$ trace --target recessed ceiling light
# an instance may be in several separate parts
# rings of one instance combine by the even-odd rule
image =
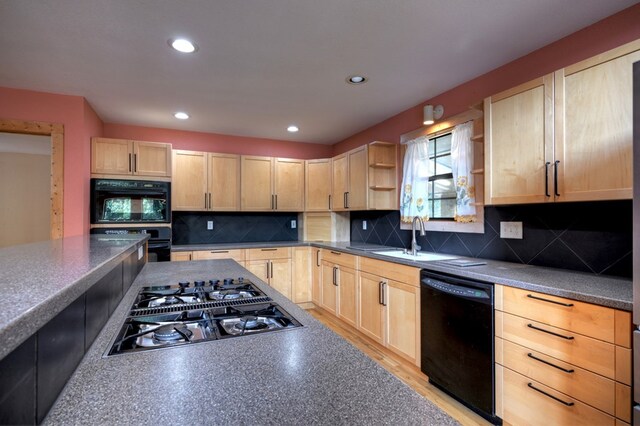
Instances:
[[[288,132],[294,133],[299,131],[299,129],[298,127],[294,125],[290,125],[287,129]]]
[[[183,53],[192,53],[199,49],[196,44],[186,39],[180,39],[172,39],[168,40],[169,45],[176,50]]]
[[[186,113],[184,112],[176,112],[175,114],[174,112],[174,117],[181,120],[185,120],[191,117]]]
[[[350,84],[356,85],[363,84],[369,80],[364,76],[360,75],[352,75],[348,77],[347,77],[346,81]]]

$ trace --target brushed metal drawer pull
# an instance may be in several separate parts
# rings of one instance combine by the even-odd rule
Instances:
[[[550,331],[540,328],[537,327],[531,324],[527,324],[527,327],[543,332],[568,340],[572,340],[575,338],[572,336],[567,336]]]
[[[331,251],[330,251],[331,253],[336,255],[340,255],[342,254],[341,252]]]
[[[574,306],[574,304],[572,303],[565,303],[552,300],[536,296],[529,294],[527,294],[527,297],[533,299],[547,302],[563,306],[570,307]]]
[[[566,369],[564,368],[547,361],[542,359],[535,356],[531,353],[528,353],[527,356],[535,360],[540,362],[558,369],[564,372],[568,373],[572,373],[575,371],[572,369]]]
[[[261,251],[276,251],[279,249],[275,248],[262,248]]]
[[[229,250],[217,250],[215,251],[210,251],[210,253],[215,254],[225,253],[229,253]]]
[[[572,406],[575,404],[572,402],[567,402],[560,399],[542,390],[535,387],[534,387],[532,383],[528,383],[527,386],[532,389],[543,394],[544,395],[565,405],[566,406]]]

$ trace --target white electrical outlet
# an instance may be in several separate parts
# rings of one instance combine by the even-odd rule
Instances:
[[[507,239],[523,239],[523,229],[522,222],[500,222],[500,238]]]
[[[213,221],[207,221],[207,230],[213,230]]]
[[[291,220],[291,229],[296,229],[297,225],[297,224],[296,220]]]

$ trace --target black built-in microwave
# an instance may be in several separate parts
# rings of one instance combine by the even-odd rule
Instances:
[[[91,178],[90,205],[90,216],[91,224],[121,224],[125,223],[148,224],[171,223],[171,215],[170,182],[154,181],[128,180]]]

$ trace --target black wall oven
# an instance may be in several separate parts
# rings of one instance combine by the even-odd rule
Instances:
[[[91,224],[121,224],[126,223],[151,224],[171,223],[171,217],[170,182],[130,180],[107,179],[91,178],[91,213]]]
[[[171,182],[92,178],[90,200],[91,234],[149,234],[150,238],[148,242],[148,262],[170,261],[171,237]]]

